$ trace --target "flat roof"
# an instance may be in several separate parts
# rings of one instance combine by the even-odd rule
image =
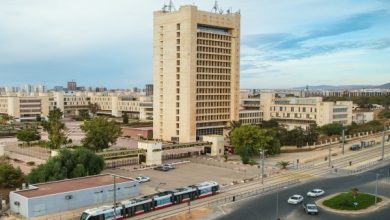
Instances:
[[[59,193],[69,192],[91,188],[110,185],[113,184],[113,176],[110,174],[104,174],[100,175],[85,177],[50,182],[38,184],[31,184],[32,188],[16,191],[13,192],[28,198],[37,197]],[[135,181],[129,178],[118,176],[116,176],[116,183],[122,183],[130,181]]]

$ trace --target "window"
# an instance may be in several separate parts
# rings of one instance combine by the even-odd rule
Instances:
[[[178,30],[180,30],[180,23],[177,23],[176,28]]]

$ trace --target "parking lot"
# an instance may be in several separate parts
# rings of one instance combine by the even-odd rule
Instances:
[[[162,191],[190,185],[210,180],[216,181],[222,185],[231,183],[234,181],[240,181],[246,178],[254,177],[259,174],[259,169],[248,169],[246,173],[241,170],[235,170],[227,168],[207,165],[206,164],[194,163],[187,163],[176,165],[176,169],[165,172],[151,169],[135,171],[128,171],[123,168],[119,169],[106,169],[104,173],[111,173],[128,177],[133,178],[144,175],[151,178],[151,182],[141,183],[140,186],[140,191],[141,195],[155,194],[156,190]]]

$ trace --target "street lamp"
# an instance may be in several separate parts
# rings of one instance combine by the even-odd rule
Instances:
[[[259,159],[263,160],[260,162],[262,163],[261,168],[262,166],[261,175],[261,183],[264,184],[264,166],[265,152],[268,151],[262,148],[260,150],[260,156],[261,158]]]
[[[117,176],[113,175],[114,185],[114,220],[116,220],[116,177]]]
[[[343,129],[342,132],[342,153],[344,156],[345,148],[345,129]]]
[[[279,193],[280,187],[278,187],[276,193],[276,219],[279,219],[279,209],[278,207],[279,203],[278,201],[279,197]],[[289,187],[285,186],[282,188],[285,189]]]

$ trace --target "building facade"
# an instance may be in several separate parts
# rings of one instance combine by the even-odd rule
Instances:
[[[311,124],[315,123],[319,126],[321,126],[332,123],[339,123],[343,125],[350,125],[352,122],[352,108],[353,104],[352,101],[324,102],[322,101],[322,97],[311,97],[303,98],[283,96],[277,93],[267,93],[265,92],[260,94],[261,111],[263,112],[263,120],[269,120],[274,119],[278,121],[288,129],[293,129],[297,127],[308,128]]]
[[[114,177],[109,174],[104,174],[100,175],[84,177],[80,178],[70,179],[30,185],[22,189],[10,192],[10,208],[13,213],[17,213],[29,219],[30,218],[80,208],[95,205],[101,205],[107,203],[113,204],[114,198]],[[138,182],[132,179],[119,176],[115,177],[117,187],[115,191],[117,201],[128,199],[139,195]]]
[[[219,14],[197,10],[197,6],[187,5],[182,7],[177,11],[158,11],[154,13],[154,81],[153,118],[154,138],[171,141],[182,142],[193,142],[208,134],[223,134],[223,129],[227,126],[228,122],[239,119],[239,82],[240,72],[239,68],[240,52],[240,13]]]

